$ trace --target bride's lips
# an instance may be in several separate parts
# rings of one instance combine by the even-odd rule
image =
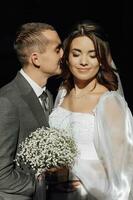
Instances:
[[[85,72],[83,71],[88,71],[92,68],[77,68],[77,70],[81,71]]]

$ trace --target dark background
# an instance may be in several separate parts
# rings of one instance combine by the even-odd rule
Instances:
[[[133,110],[133,106],[132,102],[133,98],[132,93],[132,76],[130,64],[131,57],[129,49],[130,44],[129,40],[129,36],[131,33],[130,27],[132,27],[133,23],[131,20],[131,9],[129,9],[129,2],[126,0],[103,0],[89,0],[68,1],[34,0],[18,0],[18,2],[9,1],[5,0],[0,7],[0,24],[1,28],[0,33],[0,71],[1,69],[0,78],[0,87],[4,85],[13,79],[20,67],[13,49],[13,43],[15,36],[16,31],[21,24],[27,22],[38,21],[45,22],[51,24],[55,27],[59,34],[62,40],[66,37],[73,24],[80,20],[85,19],[91,19],[96,21],[100,23],[105,29],[109,36],[110,43],[113,59],[119,71],[124,90],[125,97],[132,112]],[[54,93],[60,82],[56,77],[49,79],[49,86]]]

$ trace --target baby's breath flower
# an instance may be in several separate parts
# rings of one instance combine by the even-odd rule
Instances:
[[[70,135],[70,130],[61,130],[54,128],[48,128],[42,127],[33,132],[19,145],[20,149],[19,153],[17,153],[16,161],[17,165],[21,167],[21,162],[22,160],[25,164],[29,164],[36,174],[37,175],[41,174],[41,173],[50,168],[54,167],[58,168],[59,167],[70,167],[74,164],[75,156],[76,158],[78,152],[77,149],[75,142],[71,134]]]

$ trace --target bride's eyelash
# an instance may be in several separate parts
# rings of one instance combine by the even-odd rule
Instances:
[[[73,54],[74,57],[78,57],[80,55],[78,54]]]

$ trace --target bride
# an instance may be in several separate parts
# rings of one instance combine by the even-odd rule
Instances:
[[[55,107],[49,117],[49,123],[51,127],[66,129],[71,128],[75,140],[80,153],[77,157],[75,164],[71,171],[69,179],[72,180],[78,180],[77,191],[70,193],[60,193],[57,199],[82,200],[129,200],[133,199],[131,188],[133,176],[133,117],[123,96],[118,91],[118,79],[115,70],[110,64],[109,55],[111,55],[107,38],[102,29],[98,24],[88,21],[76,25],[65,42],[62,73],[64,81],[58,93],[55,104]]]

